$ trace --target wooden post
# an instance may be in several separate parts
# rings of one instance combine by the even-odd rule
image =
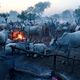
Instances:
[[[70,55],[70,49],[68,48],[67,60],[67,65],[69,65],[69,61]]]
[[[46,55],[46,48],[44,51],[44,55]]]
[[[12,51],[12,67],[9,72],[10,78],[10,80],[14,80],[13,79],[15,80],[15,76],[14,71],[15,64],[14,55],[15,49],[12,45],[11,47]]]
[[[55,76],[56,74],[56,63],[57,57],[56,59],[57,55],[54,55],[53,58],[54,59],[53,62],[53,69],[51,75],[51,76]]]
[[[54,71],[56,71],[56,61],[57,57],[58,56],[54,55]]]
[[[75,55],[72,62],[72,68],[71,73],[75,72],[74,71],[74,69],[75,65],[74,67],[75,61]]]
[[[15,50],[13,46],[11,46],[12,52],[12,57],[14,54]]]

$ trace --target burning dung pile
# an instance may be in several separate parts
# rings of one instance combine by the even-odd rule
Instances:
[[[22,31],[17,30],[13,30],[10,35],[11,40],[16,41],[22,41],[26,40],[26,36],[24,32]]]

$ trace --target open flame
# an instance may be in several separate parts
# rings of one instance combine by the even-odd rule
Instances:
[[[10,37],[11,35],[11,39],[15,41],[22,41],[26,40],[26,37],[24,32],[22,31],[12,31]]]

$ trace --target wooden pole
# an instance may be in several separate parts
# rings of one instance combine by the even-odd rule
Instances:
[[[75,63],[75,56],[74,56],[72,64],[72,68],[71,73],[75,72],[74,71]]]
[[[14,73],[15,69],[14,71],[15,63],[14,56],[15,48],[14,47],[10,47],[12,48],[12,67],[9,72],[10,78],[10,80],[14,80],[13,79],[15,80],[15,74]]]
[[[51,76],[55,76],[56,74],[56,64],[57,56],[55,54],[53,57],[54,61],[53,59],[53,69],[51,75]]]

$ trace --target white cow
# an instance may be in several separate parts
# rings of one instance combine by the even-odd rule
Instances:
[[[7,42],[8,36],[8,31],[4,29],[5,30],[0,31],[0,49],[3,51],[0,53],[5,52],[5,46]]]
[[[47,46],[43,43],[35,43],[37,44],[30,43],[30,45],[29,46],[31,51],[33,51],[40,52],[40,53],[45,51],[47,48]]]
[[[61,37],[56,40],[53,39],[53,44],[52,41],[50,45],[53,46],[51,47],[58,49],[56,48],[60,49],[61,47],[69,49],[74,48],[80,47],[80,31],[76,31],[78,32],[69,33],[65,32]]]
[[[3,30],[1,31],[0,32],[0,44],[2,44],[6,43],[6,42],[8,38],[8,31],[7,30]]]
[[[69,33],[65,33],[61,36],[63,37],[61,37],[57,40],[57,44],[62,45],[69,45],[71,47],[79,47],[80,45],[80,31],[76,31],[78,32]]]
[[[14,43],[8,43],[10,44],[6,44],[5,47],[5,53],[7,54],[11,54],[12,52],[12,50],[10,46],[16,46],[18,44]]]
[[[46,52],[44,51],[48,48],[47,47],[44,43],[36,43],[38,44],[34,44],[34,50],[38,52]]]
[[[14,46],[18,48],[26,50],[25,43],[22,43],[18,42],[20,43],[10,43],[6,44],[5,49],[6,54],[11,54],[12,52],[11,46],[13,46],[14,48]],[[21,53],[21,51],[16,49],[15,51],[16,53],[20,51]]]
[[[40,26],[35,25],[37,26],[25,26],[25,30],[27,33],[31,33],[32,34],[36,33],[40,34],[40,33],[42,29],[42,27]]]
[[[80,26],[77,26],[75,29],[75,31],[80,31]]]

